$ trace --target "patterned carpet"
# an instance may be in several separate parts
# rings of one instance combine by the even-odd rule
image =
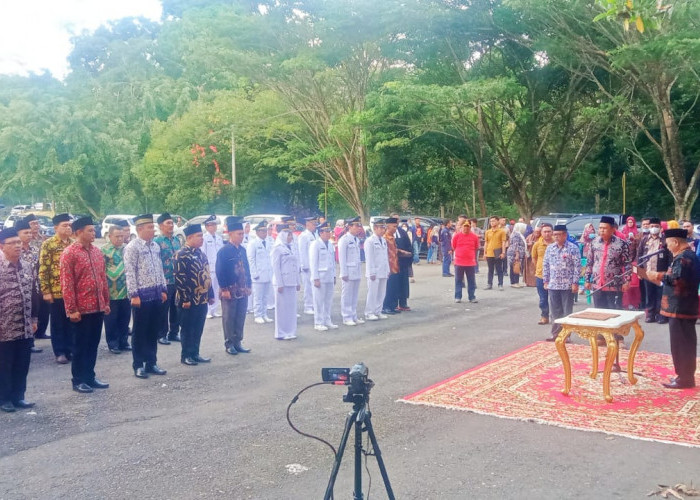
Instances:
[[[626,374],[611,374],[611,391],[614,401],[606,404],[602,390],[602,377],[605,349],[601,347],[599,373],[596,381],[590,378],[591,351],[589,346],[571,344],[567,346],[572,366],[572,389],[569,397],[560,394],[565,384],[561,360],[553,343],[539,342],[464,372],[399,400],[407,403],[463,410],[500,417],[516,419],[580,430],[601,432],[638,439],[700,447],[700,388],[681,390],[664,389],[661,384],[675,374],[670,355],[639,351],[634,366],[638,381],[634,386],[627,381]],[[620,362],[624,372],[627,364],[627,350],[621,350]]]

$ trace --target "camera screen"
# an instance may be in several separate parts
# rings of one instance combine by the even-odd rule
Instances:
[[[322,368],[322,380],[325,382],[338,382],[336,381],[347,382],[349,379],[350,368]]]

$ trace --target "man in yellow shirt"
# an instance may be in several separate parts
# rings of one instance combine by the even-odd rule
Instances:
[[[553,228],[551,224],[544,222],[541,226],[541,236],[533,245],[531,252],[531,256],[536,269],[535,275],[537,288],[539,297],[539,305],[541,312],[541,318],[538,324],[545,325],[549,323],[549,313],[548,290],[544,288],[543,273],[543,265],[544,257],[547,246],[553,242]]]
[[[499,227],[499,218],[495,216],[491,216],[489,220],[490,227],[485,234],[485,255],[488,267],[488,283],[486,289],[492,289],[494,269],[498,277],[498,289],[503,292],[503,271],[506,254],[507,234],[505,229]]]

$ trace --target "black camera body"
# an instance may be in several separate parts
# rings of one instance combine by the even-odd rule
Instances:
[[[331,382],[337,384],[349,385],[348,392],[343,397],[343,402],[354,403],[368,403],[370,390],[374,386],[374,382],[368,378],[368,368],[361,362],[350,368],[322,368],[322,378],[324,382]]]

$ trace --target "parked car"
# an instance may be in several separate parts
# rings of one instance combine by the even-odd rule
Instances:
[[[584,228],[588,223],[592,223],[597,232],[598,225],[602,216],[608,216],[613,217],[620,227],[621,228],[627,216],[623,214],[582,214],[568,220],[565,224],[570,235],[578,239],[583,233]]]
[[[171,214],[174,222],[175,222],[173,234],[179,240],[182,245],[185,241],[184,230],[188,221],[184,217],[175,214]],[[160,230],[158,225],[156,222],[155,227],[155,236],[160,236]],[[154,221],[156,221],[161,214],[153,214]],[[180,225],[177,224],[177,221],[180,221]]]
[[[225,219],[231,215],[216,215],[218,221],[217,230],[216,232],[221,235],[224,241],[228,241],[228,231],[225,225]],[[184,230],[184,228],[194,224],[201,224],[204,231],[204,221],[210,217],[209,213],[208,215],[202,215],[196,216],[188,220],[187,223],[180,229]],[[184,233],[178,235],[178,239],[184,244]]]
[[[116,221],[120,220],[121,221],[125,220],[129,223],[130,233],[129,237],[129,241],[131,241],[137,237],[136,228],[134,222],[134,215],[124,214],[116,214],[112,215],[109,215],[105,217],[102,223],[101,233],[106,239],[107,237],[111,226],[115,225]]]
[[[284,217],[288,217],[288,215],[282,214],[251,214],[253,215],[248,215],[243,218],[252,225],[250,226],[255,226],[264,220],[269,223],[273,221],[280,221]]]

